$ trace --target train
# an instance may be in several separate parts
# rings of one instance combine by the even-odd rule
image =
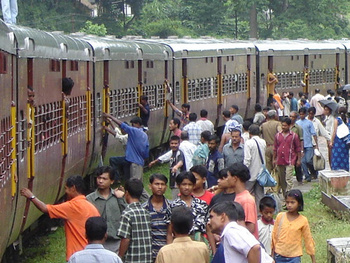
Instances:
[[[103,130],[104,120],[101,113],[106,112],[124,121],[128,121],[139,113],[138,103],[141,95],[146,95],[151,108],[148,131],[151,149],[156,149],[167,143],[170,135],[168,124],[174,113],[165,100],[170,96],[174,105],[180,107],[182,103],[190,103],[192,113],[205,109],[209,112],[209,118],[218,128],[224,124],[220,113],[234,104],[238,105],[240,114],[245,118],[252,117],[255,103],[264,105],[267,98],[266,77],[271,68],[279,80],[275,88],[279,91],[304,91],[312,95],[315,88],[321,89],[323,93],[328,89],[335,89],[347,83],[350,75],[350,42],[346,39],[317,41],[301,40],[253,40],[241,41],[230,39],[201,38],[197,39],[172,37],[167,39],[153,38],[149,39],[131,38],[117,39],[112,36],[100,37],[78,33],[66,35],[61,32],[47,32],[26,27],[6,24],[0,20],[0,201],[0,221],[3,226],[0,230],[0,259],[8,247],[20,238],[22,234],[41,216],[41,212],[19,195],[19,189],[28,186],[44,203],[55,203],[64,195],[64,179],[73,174],[90,175],[100,163],[107,163],[110,156],[123,155],[123,147]],[[70,95],[62,93],[62,82],[63,78],[71,78],[75,84]],[[171,86],[172,92],[167,88],[167,82]],[[28,98],[29,90],[32,98]]]

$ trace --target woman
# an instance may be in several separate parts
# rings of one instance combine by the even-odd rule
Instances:
[[[332,114],[332,109],[327,106],[324,106],[324,112],[325,118],[323,122],[324,125],[326,130],[331,137],[332,137],[334,128],[335,118]],[[331,140],[331,141],[328,145],[328,156],[329,164],[331,164],[332,154],[332,142],[334,140]]]
[[[336,119],[334,123],[334,127],[331,141],[333,146],[332,149],[331,170],[338,170],[343,169],[347,171],[349,171],[349,149],[345,139],[347,139],[348,135],[343,138],[339,138],[337,135],[337,130],[340,125],[344,123],[349,127],[349,123],[347,117],[346,118],[347,111],[345,107],[341,107],[338,111],[340,116]]]

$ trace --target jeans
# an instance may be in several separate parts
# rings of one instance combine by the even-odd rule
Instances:
[[[314,151],[313,147],[307,147],[309,148],[304,148],[304,155],[302,159],[302,169],[305,176],[305,180],[310,181],[311,181],[311,178],[310,173],[311,172],[312,174],[316,174],[316,172],[313,167],[313,159]],[[309,170],[310,168],[310,171],[309,173]]]
[[[301,263],[301,261],[300,257],[285,257],[278,254],[275,254],[275,263]]]
[[[17,0],[1,0],[1,3],[4,22],[10,24],[16,24],[16,19],[18,12]]]
[[[130,162],[126,161],[125,156],[121,156],[123,157],[111,157],[109,160],[109,162],[110,166],[116,170],[116,175],[115,179],[116,181],[121,180],[128,180],[130,177]]]

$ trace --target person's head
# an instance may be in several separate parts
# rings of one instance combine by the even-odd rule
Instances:
[[[316,108],[314,107],[310,107],[308,110],[308,116],[312,121],[315,116],[316,112]]]
[[[315,89],[315,94],[320,93],[320,89],[316,88],[318,89]]]
[[[176,178],[176,180],[175,180],[180,192],[180,194],[184,196],[188,196],[192,193],[194,185],[196,184],[196,179],[192,173],[193,172],[182,171]]]
[[[79,175],[74,175],[67,178],[65,186],[65,192],[68,200],[69,200],[77,196],[77,195],[84,194],[85,188],[83,177]]]
[[[291,120],[291,124],[294,124],[297,120],[299,114],[297,114],[299,113],[295,111],[291,111],[290,114],[290,116],[289,116]]]
[[[327,89],[327,91],[326,91],[328,95],[330,95],[332,91],[331,89]]]
[[[139,200],[142,194],[143,190],[143,185],[141,181],[139,179],[135,178],[130,178],[132,179],[127,180],[125,184],[125,199],[127,203],[131,203],[131,199],[135,199]]]
[[[276,208],[276,203],[274,199],[270,196],[264,196],[260,201],[259,206],[259,210],[261,214],[263,219],[268,222],[270,222],[273,220],[273,216],[275,212]]]
[[[231,114],[234,114],[238,112],[239,111],[239,107],[236,105],[232,105],[229,110]]]
[[[169,130],[172,131],[173,131],[179,128],[180,126],[180,119],[176,118],[174,118],[170,120],[169,125]]]
[[[307,108],[303,107],[299,109],[299,115],[301,120],[304,120],[306,116],[307,112]]]
[[[238,217],[236,207],[233,203],[233,202],[228,201],[224,201],[216,204],[210,209],[209,220],[208,224],[212,232],[213,233],[218,234],[220,235],[225,227],[229,222],[236,221]]]
[[[347,108],[345,107],[340,107],[338,110],[338,112],[340,116],[344,123],[347,123],[347,115],[346,117],[347,113]]]
[[[200,112],[200,117],[203,118],[207,118],[208,114],[208,111],[204,109],[203,108]]]
[[[195,165],[197,166],[193,166],[190,170],[194,176],[196,180],[196,182],[194,186],[193,190],[200,190],[204,189],[204,183],[206,182],[207,172],[208,172],[206,167],[202,165]]]
[[[165,175],[158,173],[154,173],[156,174],[152,174],[149,179],[149,187],[152,192],[153,195],[156,196],[163,196],[167,188],[168,179],[167,178]]]
[[[172,136],[171,136],[169,144],[170,145],[170,149],[175,152],[176,151],[179,149],[180,142],[180,138],[178,136],[174,135]]]
[[[185,206],[178,206],[173,209],[172,212],[170,220],[173,231],[176,237],[177,234],[182,235],[188,235],[193,225],[193,216],[192,212],[190,208]]]
[[[224,190],[230,187],[228,179],[228,169],[223,169],[218,172],[217,176],[218,180],[217,178],[218,187],[219,189]]]
[[[181,111],[186,114],[190,111],[190,105],[186,103],[184,103],[183,105],[182,103]]]
[[[269,110],[267,113],[267,118],[270,119],[275,119],[276,118],[276,114],[277,114],[276,110]]]
[[[237,224],[242,225],[240,226],[246,227],[245,220],[245,213],[243,208],[242,205],[237,202],[233,202],[234,207],[235,206],[237,213]]]
[[[97,217],[91,217],[87,219],[85,223],[86,237],[89,243],[91,243],[95,241],[99,241],[103,243],[107,237],[107,224],[105,219],[99,216],[95,216]]]
[[[267,117],[267,113],[271,110],[271,107],[267,107],[269,106],[263,108],[263,113],[265,116],[266,117]]]
[[[245,131],[249,131],[248,130],[252,123],[249,121],[244,121],[242,127],[243,125],[243,130]]]
[[[232,145],[237,146],[240,144],[241,140],[241,131],[237,130],[233,130],[232,132],[231,130],[231,141]]]
[[[305,98],[302,98],[300,101],[302,106],[306,105],[307,101]]]
[[[327,117],[328,116],[332,114],[332,109],[330,107],[326,106],[324,106],[324,113]]]
[[[142,97],[141,95],[140,102],[142,105],[147,105],[148,101],[148,97],[144,95]]]
[[[286,207],[289,213],[290,212],[296,212],[303,211],[304,204],[302,192],[298,189],[292,189],[286,193]]]
[[[260,134],[260,128],[257,124],[253,124],[249,127],[249,131],[248,129],[250,136],[259,136]]]
[[[242,163],[235,163],[235,164],[228,167],[228,173],[227,171],[229,183],[231,187],[235,186],[239,183],[241,183],[245,184],[250,178],[250,173],[248,168]]]
[[[209,138],[208,146],[210,151],[211,152],[215,152],[217,149],[218,145],[220,142],[220,140],[218,136],[214,134],[215,135],[211,135]]]
[[[342,96],[342,92],[343,93],[341,89],[337,89],[336,93],[337,93],[338,96]]]
[[[255,110],[255,112],[261,112],[262,110],[262,108],[260,104],[255,104],[255,108],[254,106]]]
[[[304,94],[304,93],[300,91],[298,94],[299,98],[302,98]]]
[[[203,131],[201,134],[201,143],[205,143],[208,142],[211,135],[211,132],[209,131]]]
[[[230,119],[231,115],[230,111],[228,110],[224,110],[222,113],[223,119],[226,120]]]
[[[286,133],[290,131],[290,126],[292,122],[290,118],[286,117],[282,119],[281,124],[282,132]]]
[[[95,172],[96,176],[96,180],[98,189],[101,190],[109,189],[114,182],[115,176],[115,170],[110,166],[101,166],[103,167],[98,167]]]
[[[133,127],[137,127],[138,128],[142,126],[142,119],[139,117],[133,117],[130,121],[130,122]]]
[[[66,77],[62,79],[62,92],[66,95],[68,96],[71,95],[72,90],[74,85],[74,81],[70,78],[71,77],[67,78]]]
[[[291,100],[294,96],[294,93],[293,92],[289,92],[289,96],[288,96]]]
[[[329,93],[329,94],[332,98],[335,94],[335,93],[332,89]]]
[[[192,112],[192,113],[189,114],[189,121],[191,122],[195,122],[197,119],[197,114]]]
[[[34,104],[35,93],[32,87],[31,86],[27,86],[27,102],[32,105]]]
[[[182,141],[189,140],[189,136],[187,131],[182,131],[181,134],[181,139]]]

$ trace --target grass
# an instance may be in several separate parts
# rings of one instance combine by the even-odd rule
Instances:
[[[301,213],[308,218],[312,233],[316,246],[316,261],[319,263],[327,263],[327,239],[339,237],[345,237],[349,236],[350,230],[350,225],[347,220],[337,217],[333,211],[321,203],[321,195],[319,186],[315,183],[312,189],[307,193],[304,194],[304,211]],[[36,237],[24,248],[24,254],[20,256],[20,263],[43,263],[52,262],[54,263],[65,262],[65,240],[63,227],[59,227],[57,231],[44,236]],[[169,166],[165,164],[163,165],[157,165],[151,169],[147,169],[144,175],[144,185],[147,190],[149,190],[148,185],[149,176],[154,173],[162,173],[168,176],[169,172]],[[304,250],[304,255],[302,258],[302,263],[307,263],[311,262],[310,258]],[[168,188],[166,195],[169,199],[171,197],[171,193]]]

